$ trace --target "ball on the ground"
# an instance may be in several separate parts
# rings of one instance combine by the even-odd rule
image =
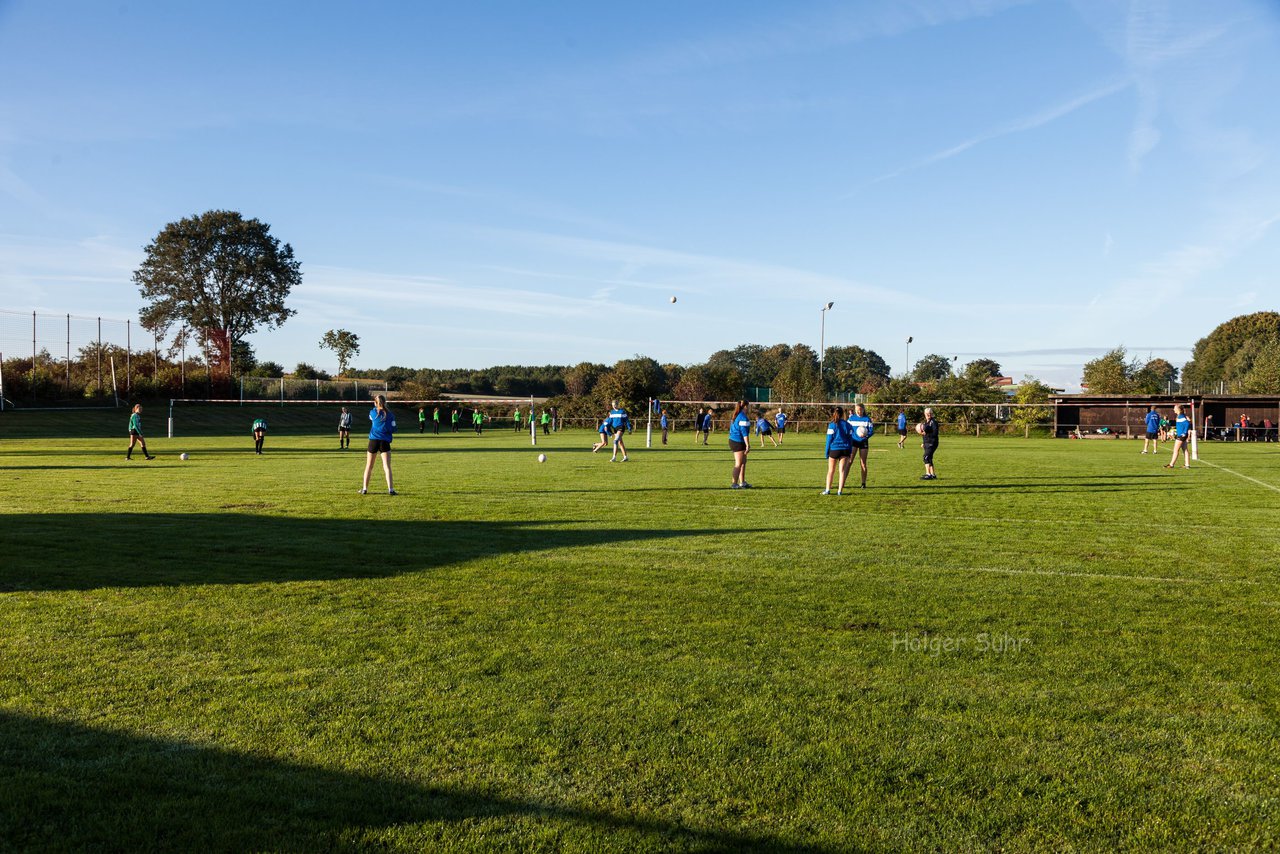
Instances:
[[[673,295],[674,296],[671,296],[669,301],[673,304],[677,302],[677,297]]]
[[[925,432],[925,426],[923,422],[916,424],[916,432],[922,436]]]
[[[537,459],[539,463],[543,463],[545,462],[547,458],[545,454],[539,454],[537,458]]]
[[[179,458],[183,461],[187,461],[189,459],[189,455],[185,452],[181,453]]]

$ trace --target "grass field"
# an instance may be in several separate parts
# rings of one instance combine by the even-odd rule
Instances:
[[[810,432],[751,454],[751,491],[731,491],[723,435],[705,449],[678,433],[669,447],[646,450],[638,432],[627,465],[587,452],[587,431],[530,440],[505,430],[437,437],[405,433],[395,443],[396,495],[357,495],[363,450],[343,451],[300,412],[279,418],[262,457],[254,457],[244,411],[184,416],[188,439],[161,439],[162,411],[147,411],[156,461],[124,461],[118,412],[0,415],[0,850],[241,850],[943,850],[1268,848],[1280,843],[1280,445],[1202,446],[1203,466],[1168,471],[1135,442],[943,438],[936,483],[921,483],[918,443],[874,439],[869,490],[822,498],[821,440]]]

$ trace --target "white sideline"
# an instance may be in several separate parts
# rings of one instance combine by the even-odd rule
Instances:
[[[1280,492],[1280,487],[1264,482],[1222,466],[1205,460],[1200,460],[1201,464],[1213,467],[1231,474],[1273,491]]]

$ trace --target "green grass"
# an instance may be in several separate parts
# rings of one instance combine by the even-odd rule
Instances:
[[[919,448],[873,439],[870,490],[823,498],[819,437],[805,433],[751,454],[751,491],[731,491],[723,435],[705,449],[679,433],[671,446],[646,451],[638,432],[626,466],[589,453],[586,431],[540,438],[537,451],[508,431],[396,440],[396,497],[357,494],[363,451],[338,452],[327,412],[278,418],[264,457],[254,457],[244,413],[209,414],[182,439],[161,439],[164,412],[147,410],[156,460],[124,462],[118,413],[5,414],[0,424],[0,850],[61,849],[732,850],[1261,848],[1280,844],[1280,525],[1280,450],[1275,445],[1203,446],[1206,466],[1169,472],[1134,442],[943,438],[936,483],[919,482]],[[14,438],[47,429],[73,438]]]

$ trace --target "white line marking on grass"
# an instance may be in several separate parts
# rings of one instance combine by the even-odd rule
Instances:
[[[1224,582],[1255,585],[1259,582],[1246,579],[1211,579],[1095,573],[1046,570],[1028,570],[986,567],[950,567],[942,566],[938,568],[964,572],[965,571],[1012,575],[1050,576],[1145,582],[1176,583],[1220,583]]]
[[[1261,481],[1247,475],[1242,474],[1226,467],[1203,460],[1199,460],[1201,464],[1210,466],[1236,476],[1273,491],[1280,492],[1280,487]]]

